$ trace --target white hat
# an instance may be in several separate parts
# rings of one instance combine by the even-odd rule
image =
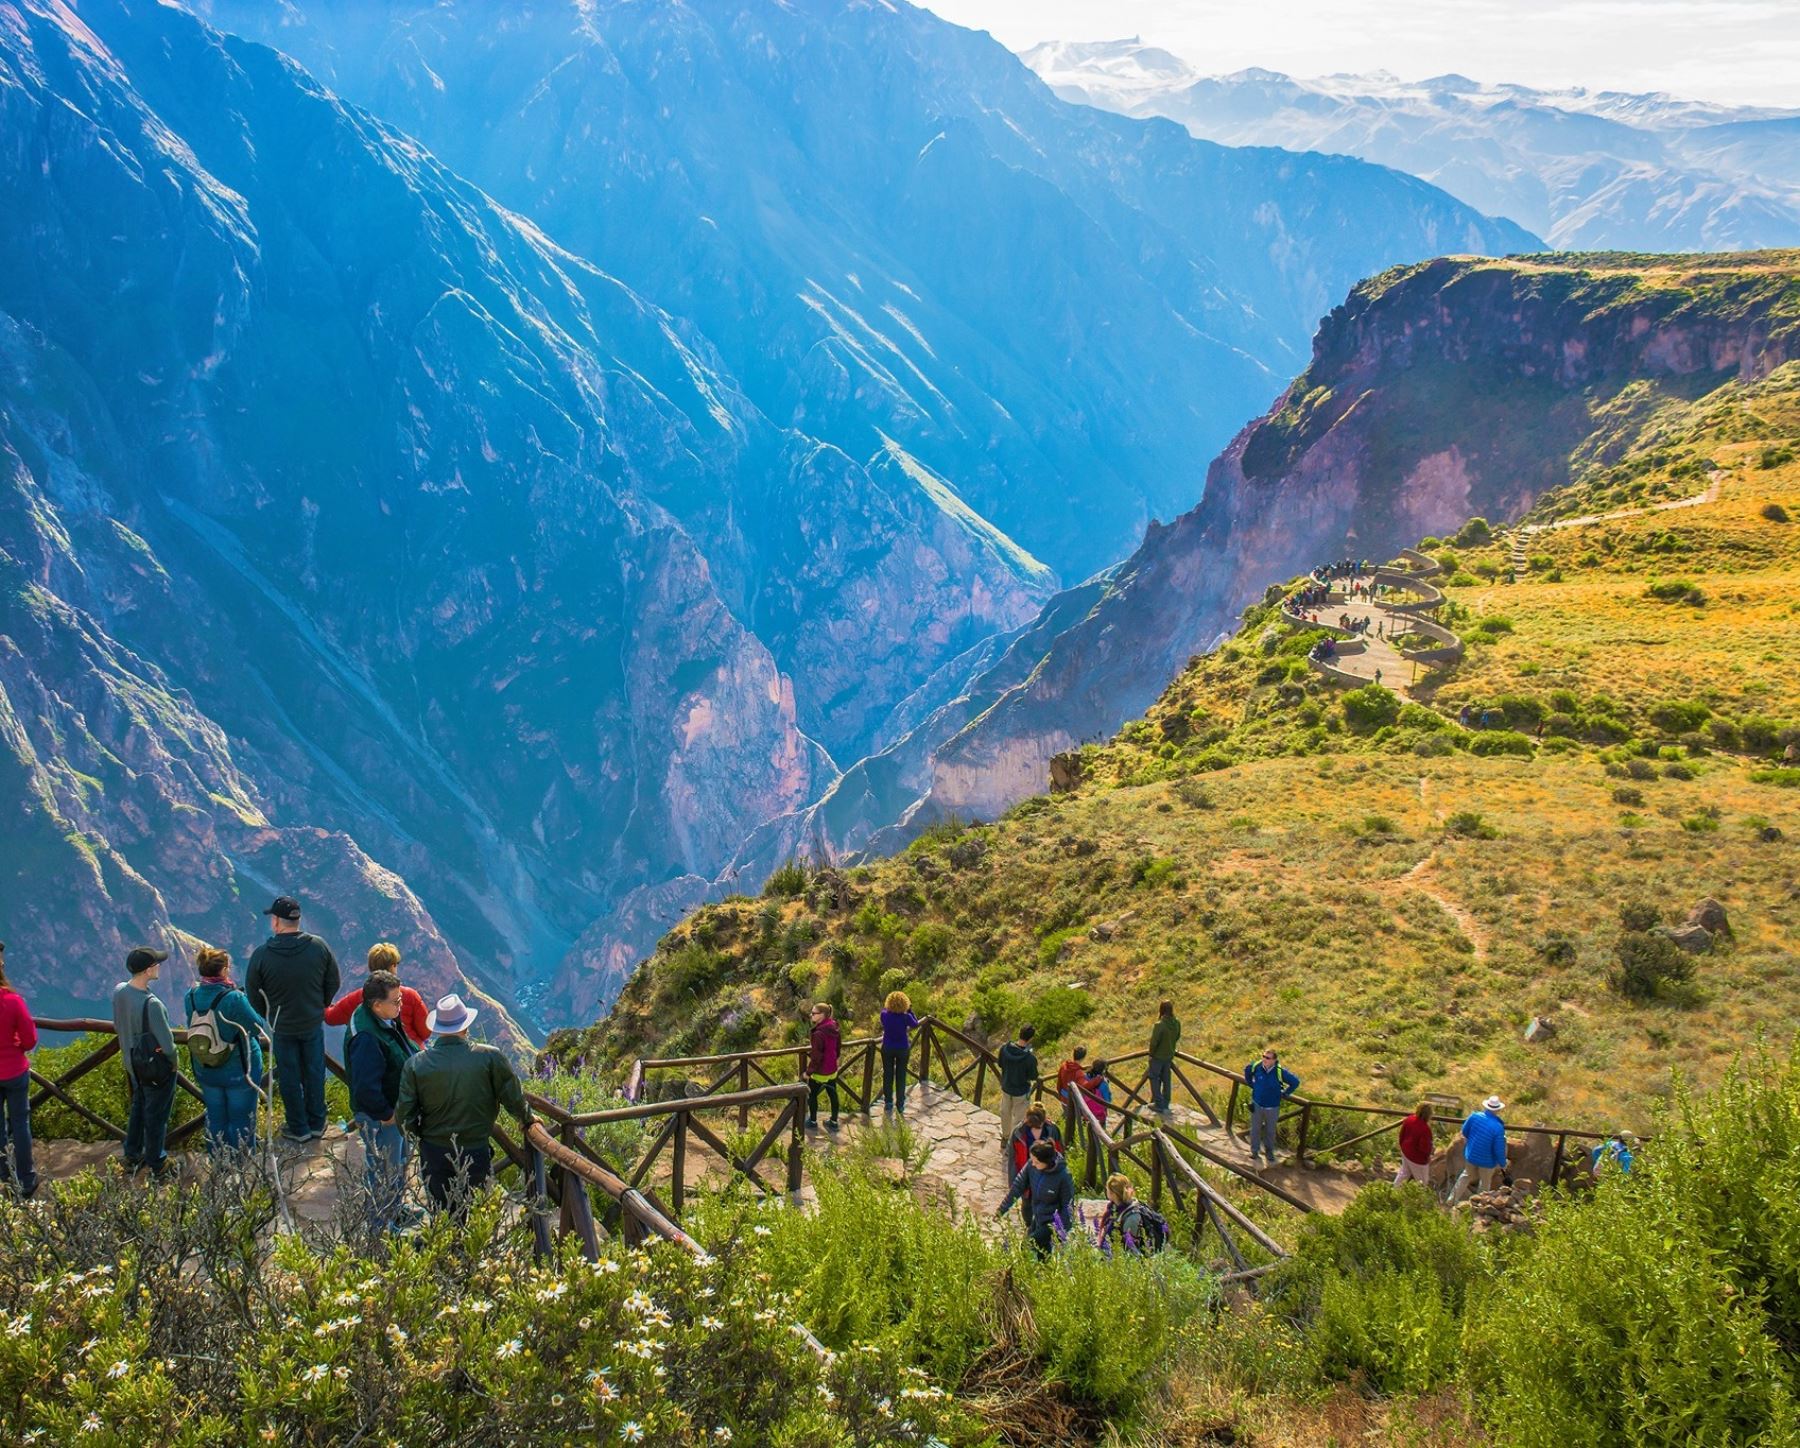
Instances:
[[[1483,1103],[1485,1111],[1496,1112],[1504,1109],[1505,1103],[1496,1095],[1490,1095]]]
[[[453,993],[439,999],[436,1009],[428,1014],[428,1028],[431,1033],[449,1035],[460,1034],[471,1026],[479,1013],[476,1009],[466,1006],[459,995]]]

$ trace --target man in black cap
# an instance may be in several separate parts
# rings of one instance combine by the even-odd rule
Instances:
[[[326,1126],[324,1035],[324,1011],[338,993],[341,975],[334,954],[324,941],[300,929],[301,907],[292,897],[279,896],[265,910],[272,928],[271,937],[251,954],[245,979],[245,992],[271,1025],[277,1078],[285,1120],[282,1136],[295,1144],[321,1138]]]
[[[126,963],[130,978],[117,985],[112,997],[113,1022],[132,1087],[123,1157],[128,1173],[146,1165],[159,1178],[169,1170],[164,1140],[176,1090],[175,1069],[176,1051],[164,1003],[149,990],[169,952],[139,945],[128,953]],[[139,1039],[144,1038],[146,1047],[140,1052]]]

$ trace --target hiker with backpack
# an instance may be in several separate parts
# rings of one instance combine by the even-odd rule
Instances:
[[[4,1115],[4,1132],[0,1136],[0,1185],[14,1184],[22,1197],[29,1200],[36,1191],[38,1179],[35,1167],[30,1115],[30,1076],[29,1054],[38,1045],[37,1029],[24,999],[8,980],[4,968],[4,944],[0,942],[0,1110]]]
[[[1118,1249],[1134,1255],[1147,1256],[1160,1251],[1167,1245],[1170,1233],[1166,1218],[1137,1199],[1134,1186],[1124,1174],[1113,1173],[1106,1182],[1107,1205],[1100,1220],[1097,1236],[1102,1249],[1110,1253]]]
[[[393,973],[379,969],[369,975],[352,1021],[345,1057],[353,1110],[363,1141],[371,1223],[377,1233],[398,1226],[408,1157],[406,1138],[396,1115],[405,1066],[418,1049],[401,1023],[404,989]]]
[[[818,1002],[812,1007],[807,1064],[807,1075],[809,1084],[807,1127],[816,1130],[819,1099],[822,1093],[828,1096],[831,1108],[827,1130],[838,1130],[840,1105],[838,1080],[841,1034],[830,1003]]]
[[[997,1210],[996,1216],[1003,1219],[1014,1203],[1028,1196],[1027,1230],[1034,1254],[1041,1259],[1050,1255],[1060,1235],[1065,1235],[1073,1218],[1075,1184],[1064,1159],[1053,1144],[1047,1140],[1038,1142],[1032,1147],[1028,1164],[1015,1175],[1007,1195]]]
[[[149,990],[169,952],[145,946],[134,947],[125,958],[129,978],[116,986],[112,998],[113,1022],[130,1082],[130,1100],[122,1159],[128,1174],[146,1167],[159,1180],[171,1170],[165,1148],[167,1128],[176,1089],[176,1049],[164,1003]]]
[[[402,1029],[416,1047],[423,1047],[430,1039],[427,1007],[420,993],[409,986],[401,985],[399,1015]],[[349,1027],[357,1010],[364,1000],[364,988],[360,987],[343,994],[324,1011],[324,1021],[327,1026]],[[398,977],[402,956],[397,946],[389,942],[378,942],[367,953],[367,970],[370,977],[379,972],[386,972]]]
[[[1250,1154],[1253,1166],[1260,1155],[1265,1153],[1268,1167],[1276,1164],[1277,1127],[1281,1106],[1298,1088],[1300,1081],[1297,1075],[1280,1065],[1277,1051],[1271,1047],[1263,1052],[1260,1061],[1247,1064],[1242,1075],[1251,1092]]]
[[[271,923],[271,937],[252,952],[246,976],[245,991],[272,1026],[276,1074],[285,1121],[280,1135],[290,1143],[301,1144],[323,1137],[326,1126],[324,1033],[324,1013],[339,991],[340,975],[337,960],[325,941],[300,929],[301,907],[292,897],[279,896],[264,910]]]
[[[912,1011],[909,998],[902,990],[889,992],[879,1017],[882,1034],[881,1054],[882,1066],[882,1103],[884,1109],[905,1114],[906,1077],[912,1034],[920,1025],[919,1019]]]
[[[209,1150],[249,1150],[254,1145],[257,1111],[264,1094],[265,1072],[263,1041],[269,1037],[268,1025],[242,990],[230,981],[231,958],[226,951],[203,945],[196,954],[196,968],[201,980],[185,994],[186,1043],[194,1078],[202,1094]]]

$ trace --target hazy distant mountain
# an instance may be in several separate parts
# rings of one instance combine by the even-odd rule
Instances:
[[[1561,248],[1670,251],[1746,249],[1800,244],[1800,111],[1726,106],[1665,95],[1485,84],[1454,73],[1409,83],[1384,72],[1299,79],[1259,68],[1209,77],[1162,49],[1125,40],[1089,43],[1045,42],[1022,57],[1063,97],[1125,115],[1171,117],[1200,137],[1240,146],[1273,145],[1294,150],[1349,154],[1411,172],[1490,214],[1509,216]]]

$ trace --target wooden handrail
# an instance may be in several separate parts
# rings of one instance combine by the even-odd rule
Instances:
[[[609,1170],[554,1139],[541,1124],[534,1121],[526,1130],[526,1140],[529,1145],[564,1171],[596,1187],[618,1202],[622,1208],[645,1228],[695,1255],[704,1255],[698,1243],[655,1207],[642,1193]]]
[[[580,1114],[543,1112],[562,1124],[580,1129],[611,1122],[636,1120],[698,1110],[731,1109],[777,1101],[806,1100],[808,1089],[804,1083],[790,1083],[756,1088],[746,1092],[735,1092],[695,1097],[682,1097],[660,1102],[650,1102]],[[540,1109],[539,1098],[527,1095],[535,1111]]]

